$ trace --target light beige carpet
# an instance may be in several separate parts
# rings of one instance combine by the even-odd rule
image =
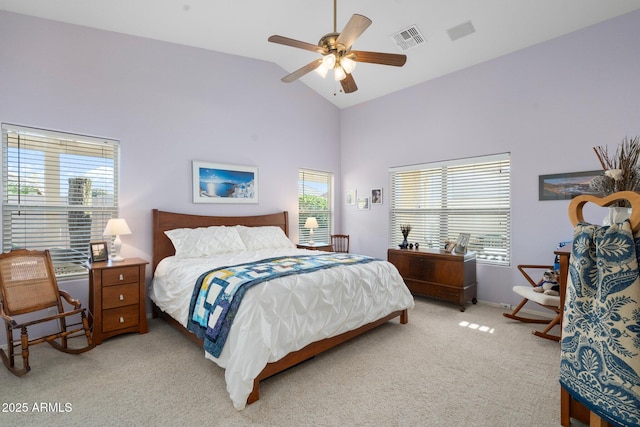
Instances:
[[[149,425],[187,426],[200,425],[223,426],[252,425],[275,426],[526,426],[558,426],[560,418],[558,371],[560,353],[559,344],[530,334],[537,325],[529,325],[503,318],[501,309],[479,303],[461,313],[455,305],[416,297],[416,307],[410,312],[408,325],[400,325],[396,320],[261,383],[261,399],[240,412],[234,409],[226,392],[223,370],[204,358],[203,351],[161,320],[150,320],[150,332],[144,335],[130,334],[112,338],[89,352],[77,356],[60,353],[44,343],[33,347],[31,357],[32,371],[22,378],[15,377],[2,367],[0,374],[0,425],[58,426]],[[15,413],[16,404],[27,413]]]

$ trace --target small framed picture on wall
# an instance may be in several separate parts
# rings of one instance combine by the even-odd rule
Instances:
[[[371,189],[371,204],[381,204],[383,203],[382,190],[381,188]]]
[[[357,209],[360,210],[368,210],[370,209],[369,204],[369,198],[367,197],[360,197],[358,198],[357,199]]]
[[[356,203],[356,191],[354,190],[347,190],[345,193],[345,204],[348,205],[355,205]]]

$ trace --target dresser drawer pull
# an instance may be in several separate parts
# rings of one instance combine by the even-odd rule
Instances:
[[[121,281],[124,280],[123,274],[120,274],[119,277],[120,282]]]
[[[121,316],[119,319],[120,324],[121,323],[124,323],[125,321],[124,317]]]
[[[119,300],[122,301],[124,301],[124,295],[122,294],[119,295]]]

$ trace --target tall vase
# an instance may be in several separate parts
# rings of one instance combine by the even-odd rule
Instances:
[[[404,238],[402,243],[398,246],[402,249],[404,249],[408,248],[409,244],[407,239],[408,235],[407,233],[407,235],[403,235]]]
[[[608,226],[614,224],[622,223],[623,222],[630,217],[631,213],[631,208],[627,207],[610,206],[607,215],[603,220],[602,225]]]

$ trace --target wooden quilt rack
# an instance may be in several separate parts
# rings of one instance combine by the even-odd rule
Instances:
[[[569,219],[574,227],[580,222],[584,222],[583,208],[588,203],[593,203],[601,207],[611,206],[616,202],[620,200],[627,200],[631,205],[631,214],[629,219],[634,235],[640,232],[640,194],[632,191],[621,191],[602,198],[590,195],[583,195],[575,197],[570,203],[568,209]],[[582,422],[587,423],[592,427],[607,427],[611,425],[599,416],[589,410],[573,398],[567,390],[561,387],[561,425],[565,427],[570,426],[572,417]],[[564,290],[566,286],[568,267],[569,252],[565,252],[561,257],[561,286]]]

